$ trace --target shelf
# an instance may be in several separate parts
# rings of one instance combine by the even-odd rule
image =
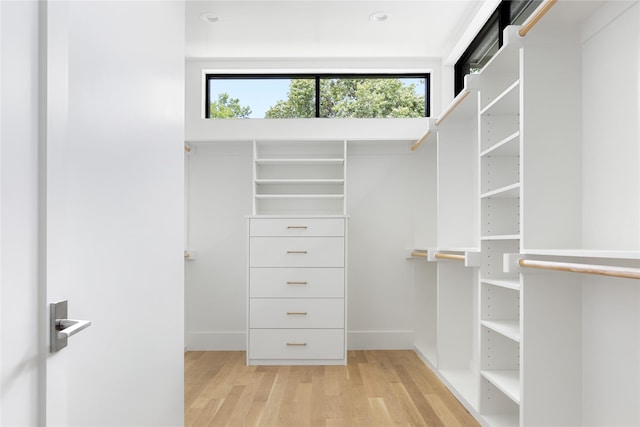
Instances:
[[[516,130],[516,132],[508,136],[502,140],[485,150],[481,153],[481,157],[490,156],[504,156],[515,157],[519,156],[520,149],[519,146],[519,140],[520,132]]]
[[[420,341],[416,341],[414,344],[414,349],[423,360],[429,364],[434,368],[437,366],[437,350],[435,345],[429,345],[428,343]]]
[[[517,80],[501,93],[490,103],[484,108],[480,112],[481,115],[518,115],[519,111],[519,90],[520,84],[519,80]]]
[[[458,118],[467,119],[477,119],[477,91],[465,89],[459,93],[437,118],[435,122],[436,125],[442,125],[447,117],[451,115]],[[475,96],[468,96],[472,94]],[[468,102],[464,100],[469,99]]]
[[[274,184],[327,184],[340,185],[344,184],[345,180],[343,179],[256,179],[255,183],[259,185]]]
[[[519,198],[520,183],[514,183],[482,194],[480,197],[483,199],[494,198]]]
[[[256,194],[255,198],[259,200],[262,199],[313,199],[339,200],[344,199],[344,195],[340,194],[277,194]]]
[[[518,405],[520,402],[520,391],[519,370],[481,370],[481,375],[501,391],[508,397]]]
[[[281,165],[286,164],[321,165],[340,165],[344,164],[344,158],[261,158],[255,160],[255,163],[259,165]]]
[[[489,236],[489,235],[480,237],[482,238],[480,239],[484,241],[499,240],[519,240],[521,235],[517,234],[510,234],[508,235],[497,235]]]
[[[307,140],[303,139],[277,140],[255,140],[253,146],[253,215],[267,215],[292,214],[301,215],[320,214],[345,214],[346,204],[346,140]]]
[[[510,339],[519,343],[520,341],[520,324],[519,320],[483,320],[480,324]]]
[[[485,420],[486,424],[492,427],[513,427],[519,425],[519,413],[506,413],[504,414],[494,414],[482,415],[483,419]]]
[[[509,280],[501,280],[485,279],[481,279],[481,282],[487,284],[504,288],[515,290],[520,290],[520,281],[519,279]]]
[[[565,249],[561,250],[555,249],[524,249],[520,252],[524,255],[537,255],[552,256],[567,257],[590,258],[602,258],[628,260],[640,260],[640,251],[622,251],[600,250],[574,249]]]
[[[450,384],[457,394],[476,408],[478,400],[479,378],[476,370],[475,374],[472,370],[440,369],[440,374],[444,380]]]
[[[519,47],[513,43],[508,44],[504,44],[482,69],[479,75],[494,74],[511,74],[517,76],[519,71]]]

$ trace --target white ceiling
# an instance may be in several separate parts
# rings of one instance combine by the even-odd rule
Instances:
[[[423,58],[440,58],[449,56],[468,26],[479,20],[475,15],[491,13],[497,0],[484,1],[476,0],[389,0],[385,1],[369,0],[282,0],[278,1],[260,0],[239,0],[229,1],[207,0],[188,0],[186,8],[186,53],[188,58]],[[386,22],[370,22],[369,15],[377,11],[384,11],[390,16]],[[204,13],[214,14],[220,20],[214,23],[206,22],[201,18]],[[486,12],[487,6],[487,2],[491,11]]]

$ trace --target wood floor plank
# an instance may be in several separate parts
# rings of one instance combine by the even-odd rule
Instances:
[[[420,414],[425,423],[430,426],[440,426],[444,427],[444,425],[418,387],[413,380],[412,376],[403,365],[395,365],[395,369],[402,381],[403,386],[414,405]]]
[[[386,406],[385,399],[380,397],[374,398],[369,398],[369,404],[371,408],[372,416],[373,421],[375,426],[383,427],[395,425]]]
[[[245,352],[186,352],[185,357],[185,427],[214,426],[323,427],[420,426],[474,427],[479,425],[475,420],[412,350],[367,351],[348,351],[348,366],[246,366]]]

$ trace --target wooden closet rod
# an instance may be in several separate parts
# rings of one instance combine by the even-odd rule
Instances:
[[[591,274],[608,276],[625,278],[640,279],[640,269],[629,268],[610,266],[594,265],[571,263],[521,259],[518,262],[521,267],[570,272]]]
[[[540,6],[528,17],[522,25],[518,33],[522,37],[526,36],[527,34],[537,23],[548,11],[558,0],[544,0]]]
[[[428,253],[424,251],[412,251],[411,254],[411,256],[416,257],[427,257],[428,255]]]
[[[465,89],[457,95],[447,109],[440,114],[436,120],[435,124],[437,125],[441,124],[448,115],[467,97],[471,92]]]
[[[466,256],[462,255],[451,254],[441,253],[435,253],[435,258],[442,259],[457,260],[464,261]]]
[[[191,147],[188,145],[184,145],[184,151],[188,153],[191,152]]]
[[[411,146],[411,150],[414,151],[431,135],[431,130],[428,130],[426,133]]]

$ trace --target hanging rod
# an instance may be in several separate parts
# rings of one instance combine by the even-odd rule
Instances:
[[[188,145],[184,145],[184,151],[188,153],[191,152],[191,147]]]
[[[413,257],[428,257],[428,252],[426,251],[412,251],[410,255]]]
[[[591,274],[608,276],[625,278],[640,279],[640,269],[610,266],[557,262],[520,259],[517,263],[522,267],[535,268],[539,269],[561,271],[570,272]]]
[[[534,11],[522,25],[518,32],[518,34],[522,37],[526,36],[527,34],[538,22],[558,0],[544,0],[540,6],[534,10]]]
[[[455,260],[464,261],[465,259],[465,255],[448,254],[444,253],[436,253],[434,258],[443,259]]]
[[[432,131],[430,130],[429,130],[419,139],[410,147],[412,151],[414,151],[431,135]]]
[[[450,105],[448,106],[446,110],[441,113],[436,120],[435,124],[437,125],[441,124],[448,115],[470,94],[470,91],[464,88],[454,99]]]

